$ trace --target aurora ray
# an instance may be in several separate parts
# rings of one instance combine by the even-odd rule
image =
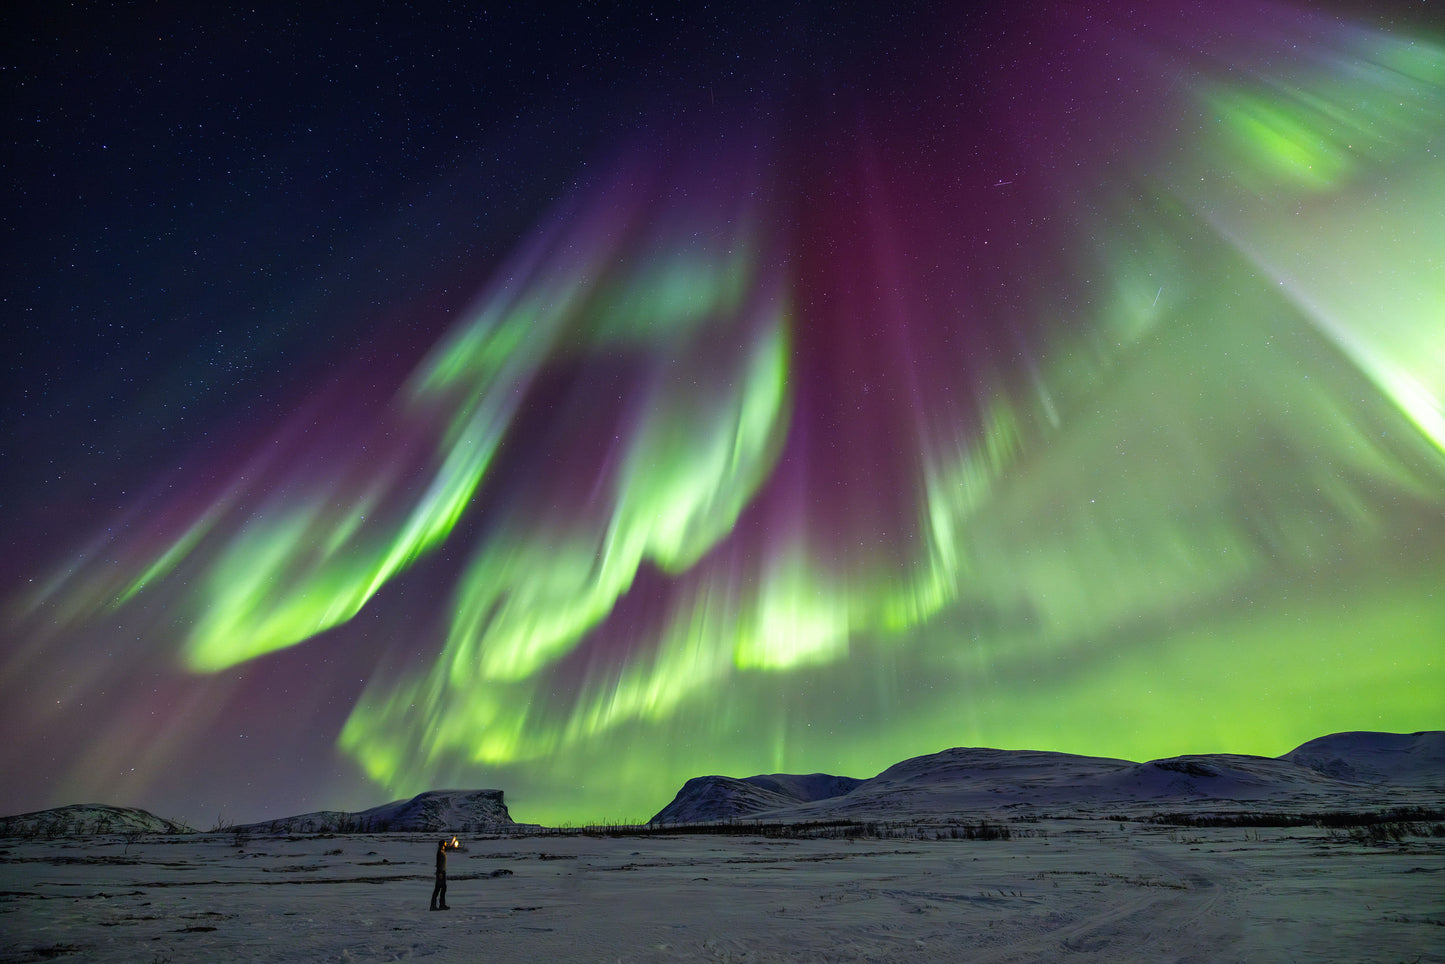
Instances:
[[[28,642],[6,656],[7,688],[78,638],[118,625],[196,680],[240,679],[310,648],[365,662],[333,739],[368,779],[399,795],[452,783],[504,786],[526,820],[644,815],[689,775],[796,769],[869,774],[901,758],[957,744],[1054,749],[1139,759],[1188,751],[1279,752],[1328,730],[1429,728],[1445,710],[1441,544],[1445,544],[1445,191],[1445,46],[1273,7],[1209,38],[1182,40],[1168,12],[1122,28],[1055,11],[1111,63],[1107,72],[1069,43],[1038,54],[1039,99],[1017,109],[1001,63],[910,81],[996,118],[987,132],[901,122],[883,99],[860,98],[851,120],[828,119],[825,149],[760,125],[723,137],[669,134],[669,150],[632,149],[560,202],[498,266],[471,307],[380,401],[352,405],[348,380],[299,409],[237,469],[162,506],[146,505],[23,597],[12,623]],[[1117,142],[1108,117],[1075,118],[1074,85],[1100,96],[1133,89],[1139,128]],[[986,154],[1013,167],[957,160]]]

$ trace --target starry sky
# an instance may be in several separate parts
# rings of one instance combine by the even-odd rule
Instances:
[[[908,756],[972,745],[1147,759],[1192,752],[1279,754],[1329,731],[1439,729],[1445,718],[1445,36],[1429,3],[1169,3],[582,5],[506,13],[353,5],[334,15],[30,4],[5,14],[4,386],[0,430],[0,813],[82,801],[135,805],[203,827],[322,809],[358,809],[437,787],[501,787],[517,820],[548,823],[646,819],[692,775],[822,771],[865,778]]]

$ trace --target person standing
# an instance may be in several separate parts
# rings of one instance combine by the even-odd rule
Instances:
[[[439,842],[436,854],[435,886],[432,894],[430,910],[434,911],[450,909],[445,901],[447,885],[446,868],[446,852],[448,841],[444,839]]]

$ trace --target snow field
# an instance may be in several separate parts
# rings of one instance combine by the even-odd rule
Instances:
[[[1445,838],[1418,835],[1379,845],[1320,828],[1174,828],[1129,822],[1057,819],[1014,825],[1011,840],[809,839],[670,834],[635,837],[547,836],[464,838],[465,851],[450,855],[449,913],[428,912],[435,834],[272,837],[215,834],[149,838],[127,844],[121,837],[0,840],[0,961],[80,960],[101,962],[494,960],[593,961],[1184,961],[1445,961]]]

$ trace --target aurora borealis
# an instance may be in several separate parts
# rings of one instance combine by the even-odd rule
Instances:
[[[671,25],[681,39],[666,57],[626,48],[627,69],[589,81],[585,118],[552,116],[534,69],[516,111],[454,110],[492,93],[437,90],[426,144],[446,157],[374,175],[381,207],[426,211],[388,226],[337,228],[328,262],[391,265],[357,297],[315,292],[294,264],[261,283],[262,318],[217,295],[177,320],[134,312],[154,391],[93,396],[120,451],[107,467],[137,487],[72,512],[75,493],[38,471],[6,486],[7,554],[0,715],[12,810],[101,798],[196,821],[361,806],[442,786],[502,787],[517,819],[540,822],[649,816],[691,775],[821,771],[867,777],[903,758],[959,745],[1058,750],[1139,760],[1188,752],[1282,753],[1328,731],[1439,729],[1445,706],[1445,37],[1415,22],[1285,5],[1096,10],[1068,3],[967,15],[920,12],[840,25],[814,11],[739,33]],[[8,415],[6,462],[76,460],[71,440],[31,427],[61,410],[21,389]],[[209,386],[161,377],[191,365],[202,321],[253,367]],[[297,251],[266,228],[279,202],[264,193],[239,227],[180,218],[181,229]],[[76,368],[56,390],[90,393],[116,365],[34,335],[32,351]],[[207,428],[172,441],[148,404],[157,396],[207,412]],[[479,177],[461,122],[511,131],[487,142],[505,173]],[[557,141],[559,159],[507,128],[528,108]],[[45,299],[26,288],[6,300],[44,327]],[[185,182],[159,190],[174,209],[211,196]],[[74,243],[63,210],[34,243]],[[354,150],[337,179],[374,165]],[[716,73],[735,45],[737,73]]]

